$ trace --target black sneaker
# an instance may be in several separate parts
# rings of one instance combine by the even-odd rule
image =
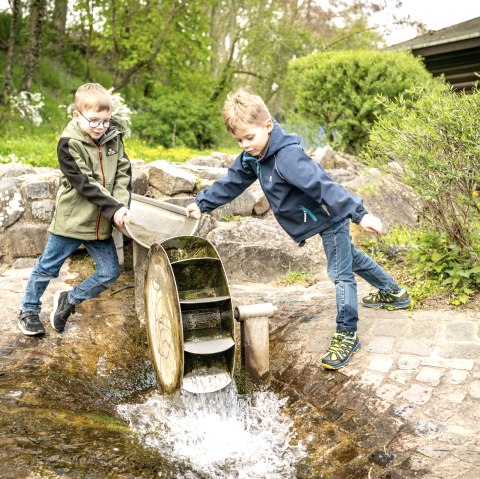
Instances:
[[[21,312],[19,315],[17,324],[19,328],[25,335],[30,336],[41,335],[45,333],[45,330],[41,322],[38,314],[31,312],[27,311],[25,312]]]
[[[67,296],[67,292],[57,291],[54,296],[54,300],[53,309],[50,316],[50,321],[53,328],[58,332],[62,332],[68,319],[71,314],[75,313],[75,305],[68,302]]]
[[[400,288],[394,292],[384,293],[380,292],[372,293],[366,297],[363,298],[362,302],[365,307],[374,308],[383,308],[391,310],[407,308],[411,302],[409,295],[405,288]]]
[[[337,332],[333,334],[331,344],[327,352],[322,359],[321,365],[325,368],[335,370],[344,367],[350,360],[355,352],[359,350],[361,346],[360,342],[356,335],[356,332]]]

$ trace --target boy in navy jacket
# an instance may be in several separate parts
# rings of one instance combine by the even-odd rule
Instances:
[[[303,151],[297,134],[287,134],[271,116],[262,98],[242,90],[228,95],[223,110],[224,123],[243,151],[235,160],[226,175],[214,182],[210,188],[199,192],[195,202],[187,206],[187,214],[198,215],[202,212],[209,212],[237,197],[258,178],[276,219],[285,231],[301,246],[313,235],[320,233],[328,263],[328,275],[335,285],[337,310],[336,329],[329,348],[322,360],[322,366],[329,369],[338,369],[346,365],[361,345],[356,333],[358,318],[357,284],[355,278],[356,273],[380,291],[363,298],[364,307],[398,309],[409,307],[410,301],[407,291],[399,287],[391,276],[373,260],[353,246],[349,231],[349,220],[378,235],[382,234],[382,220],[366,212],[361,200],[329,177],[323,168]]]

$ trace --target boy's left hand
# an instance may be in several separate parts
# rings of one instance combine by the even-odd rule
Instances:
[[[119,227],[123,228],[128,220],[129,218],[129,212],[128,208],[124,207],[122,207],[116,211],[113,218],[114,223]]]
[[[383,225],[381,220],[377,217],[371,214],[367,213],[362,219],[359,223],[362,228],[367,231],[372,232],[380,236],[383,231]]]

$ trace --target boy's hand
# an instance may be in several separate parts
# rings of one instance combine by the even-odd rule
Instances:
[[[197,204],[197,203],[194,202],[190,204],[185,208],[187,217],[191,217],[197,219],[201,218],[201,211]]]
[[[116,211],[113,218],[114,223],[119,227],[125,227],[126,222],[129,220],[129,212],[128,208],[124,207],[122,207]]]
[[[381,220],[377,217],[371,214],[367,213],[362,219],[359,223],[362,228],[367,231],[372,232],[380,236],[383,231],[383,225]]]

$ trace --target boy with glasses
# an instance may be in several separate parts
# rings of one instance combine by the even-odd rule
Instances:
[[[336,329],[329,348],[322,359],[322,367],[329,369],[343,368],[360,347],[357,331],[358,314],[356,273],[379,290],[363,299],[363,305],[372,308],[402,309],[409,306],[410,300],[405,289],[399,287],[391,276],[373,260],[353,246],[349,232],[350,219],[366,230],[378,234],[382,234],[382,223],[380,219],[368,213],[364,207],[362,201],[328,176],[323,168],[304,152],[297,135],[286,133],[272,117],[262,99],[243,90],[229,94],[223,108],[223,118],[226,127],[243,151],[236,159],[225,176],[214,182],[210,188],[199,193],[195,202],[187,206],[187,215],[199,216],[201,212],[209,212],[237,197],[258,178],[275,216],[282,228],[301,246],[312,236],[320,233],[328,264],[327,273],[335,285],[337,310]]]
[[[122,228],[128,218],[131,195],[131,164],[125,152],[122,139],[125,129],[112,119],[113,103],[108,91],[99,84],[89,82],[79,87],[75,95],[73,118],[64,130],[58,143],[57,150],[60,169],[63,175],[57,196],[54,217],[50,226],[47,244],[32,272],[25,291],[17,325],[25,335],[32,336],[44,334],[45,330],[40,320],[41,298],[51,279],[56,278],[65,260],[83,244],[95,262],[96,268],[93,274],[69,291],[57,291],[54,296],[54,304],[50,319],[52,327],[58,332],[62,332],[70,315],[74,313],[78,304],[97,295],[108,288],[118,278],[120,271],[115,245],[112,236],[112,223]]]

